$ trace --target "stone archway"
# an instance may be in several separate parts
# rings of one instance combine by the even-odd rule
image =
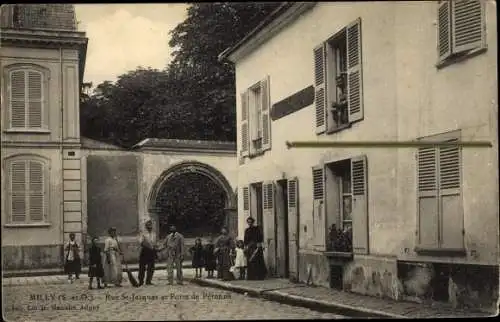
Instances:
[[[177,178],[186,174],[198,174],[210,180],[223,190],[225,195],[224,206],[224,213],[226,217],[236,208],[237,200],[233,190],[228,181],[222,173],[210,165],[196,161],[182,161],[166,169],[155,181],[148,195],[147,202],[147,208],[149,213],[155,220],[157,233],[160,233],[159,219],[162,215],[160,206],[162,190],[171,182]]]

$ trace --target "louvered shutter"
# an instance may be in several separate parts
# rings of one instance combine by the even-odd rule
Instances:
[[[438,54],[440,60],[444,60],[451,55],[451,12],[450,1],[440,1],[438,9],[438,19],[437,28],[438,32],[437,36],[438,46]]]
[[[245,91],[245,92],[241,94],[241,108],[242,106],[241,115],[241,151],[241,155],[244,156],[248,156],[249,154],[249,125],[248,118],[249,120],[248,97],[248,91]]]
[[[326,224],[325,221],[325,212],[324,199],[325,193],[324,184],[325,180],[324,173],[324,165],[320,165],[315,167],[314,167],[312,172],[313,176],[313,234],[314,242],[315,246],[320,247],[325,247],[325,238],[326,234],[325,229]]]
[[[261,92],[261,102],[262,134],[262,149],[267,150],[271,149],[271,130],[270,107],[270,86],[269,77],[267,77],[260,82]]]
[[[449,249],[464,249],[463,222],[463,211],[461,199],[461,177],[460,146],[439,147],[439,201],[442,227],[441,228],[440,239],[441,247]]]
[[[368,195],[367,191],[368,187],[367,182],[367,159],[365,155],[351,158],[351,184],[353,197],[352,202],[352,240],[353,252],[357,254],[368,254],[369,248],[369,231],[368,208]]]
[[[437,149],[433,147],[423,147],[418,149],[418,153],[417,157],[418,163],[418,217],[417,240],[420,248],[434,248],[438,247],[438,237],[439,217],[438,202],[437,161]]]
[[[27,71],[28,83],[28,98],[27,102],[28,116],[28,128],[42,128],[42,120],[43,88],[42,74],[40,72],[32,71]]]
[[[269,181],[263,183],[262,191],[263,193],[263,215],[264,223],[263,227],[265,247],[266,263],[267,261],[268,270],[271,276],[275,275],[276,269],[276,235],[275,228],[276,230],[275,219],[275,202],[274,198],[275,194],[275,190],[274,183]]]
[[[359,19],[347,26],[347,88],[348,112],[349,122],[353,122],[362,120],[364,116],[363,97],[362,74],[361,28],[361,20]]]
[[[298,201],[299,197],[298,182],[298,178],[293,178],[287,181],[288,212],[288,233],[289,261],[289,275],[291,279],[298,279],[298,266],[299,232],[299,206]]]
[[[45,214],[45,197],[44,174],[44,168],[42,163],[37,161],[29,161],[29,199],[28,201],[29,205],[29,209],[30,221],[35,222],[39,222],[44,220]]]
[[[10,165],[10,181],[11,185],[10,198],[11,221],[14,223],[19,223],[26,222],[27,206],[26,200],[27,194],[26,161],[13,161]]]
[[[243,207],[243,213],[245,220],[250,216],[250,188],[247,186],[242,188]]]
[[[10,128],[24,128],[27,126],[26,113],[26,86],[25,71],[14,71],[10,73]]]
[[[314,74],[315,96],[315,110],[316,132],[317,134],[325,132],[326,128],[326,123],[327,95],[326,90],[327,86],[326,69],[326,48],[327,44],[325,42],[319,46],[315,48],[313,52],[314,62]]]
[[[452,39],[453,53],[458,53],[469,50],[482,47],[484,39],[484,34],[485,32],[483,24],[483,4],[478,0],[457,0],[452,2]]]

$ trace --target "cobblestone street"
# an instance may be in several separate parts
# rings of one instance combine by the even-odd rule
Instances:
[[[3,316],[6,321],[94,321],[111,320],[115,321],[148,320],[220,320],[275,319],[329,319],[342,318],[342,316],[329,313],[316,312],[308,309],[281,304],[226,291],[194,285],[188,282],[181,286],[177,285],[168,286],[164,272],[158,272],[154,281],[155,285],[138,288],[133,288],[126,282],[122,288],[111,287],[104,290],[87,290],[87,276],[73,284],[63,283],[64,276],[52,277],[52,281],[46,278],[31,278],[31,282],[24,285],[4,285],[3,293],[4,309]]]

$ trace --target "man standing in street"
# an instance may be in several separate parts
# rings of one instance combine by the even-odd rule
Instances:
[[[146,285],[152,285],[152,280],[157,251],[156,239],[156,235],[153,231],[152,221],[148,220],[145,224],[146,231],[141,234],[140,238],[140,242],[141,248],[139,262],[139,273],[138,277],[140,286],[144,284],[145,271],[146,273]]]
[[[167,268],[168,282],[170,285],[173,284],[173,276],[174,264],[176,267],[176,272],[177,284],[182,285],[183,281],[182,267],[184,255],[184,239],[183,235],[177,232],[175,226],[171,224],[170,229],[170,234],[166,238],[165,247],[166,251],[167,263]]]

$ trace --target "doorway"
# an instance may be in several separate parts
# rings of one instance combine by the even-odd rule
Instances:
[[[255,203],[255,207],[251,207],[252,211],[254,208],[256,212],[256,224],[260,226],[262,230],[264,228],[263,215],[263,206],[262,193],[263,195],[262,188],[262,183],[256,183],[251,185],[253,189],[252,193],[251,195],[255,198],[252,198]]]
[[[276,253],[277,272],[279,277],[285,278],[289,278],[289,247],[288,216],[288,192],[287,188],[288,180],[284,179],[277,181],[276,189],[276,209],[277,221],[276,225],[277,231],[277,255]]]

